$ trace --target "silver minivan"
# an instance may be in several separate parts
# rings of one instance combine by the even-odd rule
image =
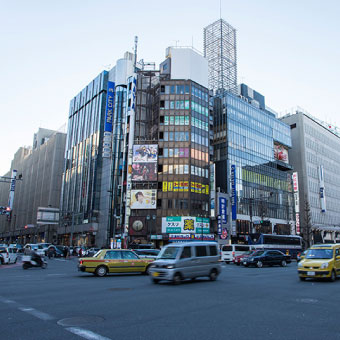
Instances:
[[[194,279],[198,277],[209,277],[213,282],[221,272],[221,268],[218,244],[215,242],[187,242],[185,243],[176,243],[168,245],[162,249],[157,258],[152,264],[149,270],[149,273],[153,283],[157,283],[162,280],[171,281],[176,284],[178,284],[185,279]]]

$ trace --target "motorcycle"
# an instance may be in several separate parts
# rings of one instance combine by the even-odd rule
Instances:
[[[22,257],[22,265],[23,269],[27,269],[31,267],[41,267],[42,269],[46,269],[47,265],[47,262],[42,257],[41,261],[42,260],[41,264],[32,259],[32,257],[26,255]]]

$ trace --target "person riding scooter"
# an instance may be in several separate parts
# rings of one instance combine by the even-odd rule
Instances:
[[[31,256],[32,261],[34,261],[40,266],[42,266],[43,262],[40,255],[35,252],[29,245],[25,250],[24,255],[25,255]]]

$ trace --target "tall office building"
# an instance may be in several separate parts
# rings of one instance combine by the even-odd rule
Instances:
[[[158,71],[142,62],[134,64],[134,56],[128,53],[111,71],[102,73],[71,101],[61,204],[63,217],[60,233],[64,234],[64,242],[80,243],[101,246],[112,242],[118,246],[129,243],[151,242],[160,243],[175,239],[195,237],[208,238],[209,234],[209,187],[210,143],[212,118],[209,106],[208,67],[206,59],[192,48],[168,48],[165,60]]]
[[[213,89],[214,93],[223,89],[235,94],[237,94],[237,58],[236,35],[236,29],[234,28],[223,19],[220,19],[204,28],[204,57],[208,60],[209,70],[209,89]]]
[[[292,167],[289,163],[288,152],[292,145],[289,125],[279,120],[273,113],[266,109],[264,96],[241,83],[238,96],[226,91],[221,93],[214,97],[214,140],[216,175],[216,187],[218,192],[227,193],[226,199],[230,198],[228,221],[225,221],[225,227],[234,238],[234,242],[238,242],[238,237],[244,238],[248,233],[257,232],[284,234],[295,234],[295,228],[291,174]]]
[[[57,225],[55,224],[58,219],[61,187],[66,137],[66,133],[45,129],[39,129],[34,136],[33,143],[33,148],[29,147],[19,148],[15,155],[11,165],[11,171],[6,174],[5,177],[11,177],[12,170],[16,170],[16,178],[22,180],[17,180],[15,184],[14,197],[12,204],[12,210],[10,222],[4,215],[0,216],[0,241],[25,243],[30,242],[57,242]],[[7,206],[9,198],[10,184],[0,183],[0,206]],[[51,219],[43,221],[39,216],[38,208],[44,208],[45,216]]]
[[[289,152],[289,158],[295,172],[294,176],[295,180],[294,184],[297,220],[299,220],[299,230],[307,243],[326,242],[340,242],[340,174],[339,170],[340,158],[340,136],[339,129],[316,118],[298,109],[282,118],[282,121],[289,125],[291,129],[292,141],[292,148]]]

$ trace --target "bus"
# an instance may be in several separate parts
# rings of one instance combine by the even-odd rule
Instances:
[[[248,237],[248,244],[253,246],[253,249],[264,250],[279,250],[285,254],[290,255],[292,259],[297,259],[297,254],[302,252],[302,237],[295,235],[285,235],[263,234],[249,234]]]

